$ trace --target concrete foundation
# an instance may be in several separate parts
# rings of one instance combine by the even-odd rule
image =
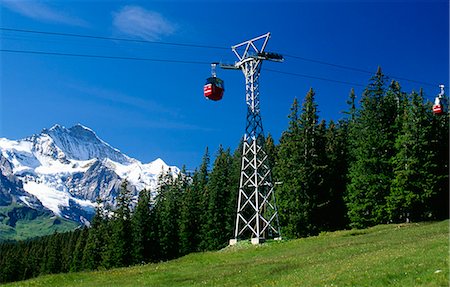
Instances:
[[[230,239],[229,241],[229,245],[232,246],[232,245],[236,245],[238,240],[236,239]]]
[[[255,245],[261,244],[265,242],[265,238],[252,238],[251,241],[252,244]]]

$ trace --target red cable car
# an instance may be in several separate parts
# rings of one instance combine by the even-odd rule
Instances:
[[[441,89],[440,93],[435,99],[435,101],[433,107],[433,113],[437,115],[440,115],[447,111],[447,106],[446,99],[444,96],[445,92],[444,91],[444,85],[440,85],[440,89]]]
[[[442,114],[443,110],[442,105],[438,103],[439,104],[434,104],[433,107],[433,113],[436,114]]]
[[[216,67],[216,63],[212,63],[214,64],[211,64],[212,70],[212,77],[209,77],[206,81],[206,82],[204,86],[204,94],[205,98],[215,101],[218,101],[222,99],[224,91],[224,81],[219,78],[216,77],[215,68]]]

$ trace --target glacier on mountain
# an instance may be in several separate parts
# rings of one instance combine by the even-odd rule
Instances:
[[[84,222],[93,215],[97,198],[110,205],[115,205],[115,200],[123,180],[128,179],[130,191],[136,200],[139,190],[146,189],[156,192],[159,173],[163,171],[169,171],[176,176],[180,171],[176,166],[169,166],[161,159],[145,164],[122,153],[99,138],[94,131],[80,124],[78,124],[70,128],[56,125],[49,129],[45,129],[39,134],[31,136],[21,140],[11,140],[0,137],[0,158],[4,159],[2,165],[10,166],[11,174],[22,182],[23,190],[31,196],[27,197],[21,194],[23,203],[29,204],[31,198],[37,198],[43,206],[57,215],[80,222]]]

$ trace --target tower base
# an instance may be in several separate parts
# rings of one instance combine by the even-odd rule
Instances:
[[[261,244],[265,242],[265,238],[259,237],[261,238],[251,238],[251,242],[254,246],[255,245]]]

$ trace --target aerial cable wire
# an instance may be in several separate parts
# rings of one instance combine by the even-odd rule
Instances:
[[[124,38],[114,37],[100,36],[81,34],[70,33],[54,32],[34,30],[8,28],[0,27],[0,30],[5,31],[19,32],[28,33],[49,35],[60,36],[72,37],[94,39],[105,40],[118,41],[139,43],[154,44],[187,47],[199,48],[214,49],[229,50],[229,47],[223,47],[208,45],[199,44],[179,43],[173,42],[153,41],[141,39]]]
[[[24,29],[0,27],[0,31],[5,31],[27,33],[46,35],[61,36],[81,38],[105,40],[141,43],[165,45],[173,46],[186,47],[210,49],[229,50],[229,47],[217,46],[202,44],[179,43],[175,42],[152,41],[143,39],[121,38],[117,37],[99,36],[82,34],[44,31],[40,30]],[[288,54],[282,53],[285,57],[314,63],[324,65],[371,75],[375,74],[368,70],[329,62]],[[435,86],[437,85],[427,82],[386,74],[386,76],[392,79],[402,80],[414,83],[430,86]],[[91,55],[87,57],[104,58],[113,58],[118,59],[122,58],[126,59],[127,57],[96,56],[95,56]],[[136,58],[130,57],[130,60],[137,60]],[[347,83],[345,81],[334,81],[337,82]],[[284,74],[296,74],[287,72]],[[308,76],[299,74],[296,76]],[[47,52],[40,52],[40,54],[44,54]],[[148,59],[149,62],[152,59]]]
[[[111,56],[103,55],[81,54],[71,53],[49,52],[43,51],[23,50],[1,49],[0,48],[0,52],[10,53],[25,54],[44,55],[55,56],[78,57],[93,58],[106,59],[125,60],[144,61],[159,62],[174,63],[189,64],[210,65],[210,62],[202,61],[175,60],[169,59],[144,58],[136,57]],[[300,77],[325,81],[343,84],[354,86],[359,86],[363,87],[364,85],[359,84],[345,81],[336,80],[328,78],[296,73],[287,72],[264,68],[265,71],[288,75]]]
[[[111,56],[102,55],[82,54],[71,53],[49,52],[41,51],[23,50],[1,49],[0,48],[0,52],[13,53],[27,54],[44,55],[61,56],[74,57],[97,58],[106,59],[129,60],[140,61],[163,62],[174,63],[189,64],[193,64],[210,65],[210,62],[202,61],[175,60],[169,59],[144,58],[138,57]]]
[[[375,74],[374,73],[368,70],[366,70],[349,66],[331,63],[329,62],[318,60],[308,58],[297,56],[287,54],[283,54],[283,56],[290,58],[298,59],[299,60],[311,62],[324,65],[335,67],[348,70],[354,71],[371,75]],[[436,84],[432,84],[427,82],[420,81],[392,75],[385,75],[390,78],[399,80],[403,80],[420,84],[431,86],[436,86]]]
[[[211,62],[201,61],[185,60],[163,59],[152,58],[117,56],[98,55],[88,54],[67,53],[55,52],[39,51],[29,50],[0,49],[0,52],[22,54],[47,55],[54,56],[78,57],[121,60],[143,61],[171,63],[186,64],[211,65]],[[271,69],[264,68],[265,71],[281,74],[299,77],[319,80],[354,86],[366,87],[364,85],[352,82],[339,80],[328,78],[297,73],[282,71]]]
[[[197,44],[179,43],[173,42],[153,41],[140,39],[124,38],[114,37],[100,36],[81,34],[70,33],[54,32],[37,30],[25,29],[10,28],[0,27],[0,31],[6,31],[28,33],[61,36],[106,40],[140,43],[155,44],[175,46],[186,47],[213,49],[228,50],[230,47],[215,46],[211,45]],[[335,64],[330,62],[312,59],[288,54],[284,54],[285,57],[296,59],[343,69],[354,71],[371,75],[373,75],[373,72],[366,70],[358,68],[345,65]],[[407,81],[430,86],[436,86],[436,84],[415,80],[407,78],[390,75],[385,75],[390,78],[395,79]]]
[[[321,77],[308,75],[304,74],[289,72],[287,72],[276,70],[264,68],[262,69],[265,71],[282,74],[294,76],[306,78],[319,80],[332,82],[349,85],[354,86],[366,87],[364,85],[356,83],[346,81],[336,80],[328,78]]]

